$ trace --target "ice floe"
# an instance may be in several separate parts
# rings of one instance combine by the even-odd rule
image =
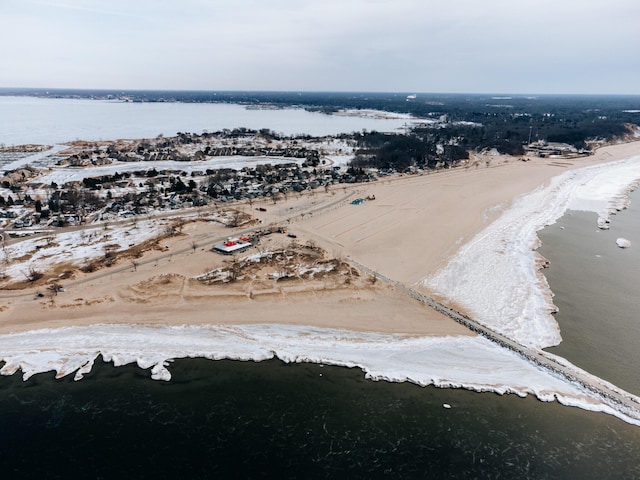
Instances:
[[[617,246],[620,248],[630,248],[631,246],[631,241],[625,238],[618,238],[616,241]]]

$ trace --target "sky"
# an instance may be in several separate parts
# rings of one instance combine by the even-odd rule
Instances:
[[[640,2],[636,0],[198,0],[0,0],[0,87],[122,89],[324,91],[347,91],[461,93],[640,94]]]

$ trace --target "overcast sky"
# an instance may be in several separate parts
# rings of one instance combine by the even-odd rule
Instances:
[[[120,89],[362,91],[493,93],[640,93],[640,0],[217,0],[0,0],[0,87],[97,88]]]

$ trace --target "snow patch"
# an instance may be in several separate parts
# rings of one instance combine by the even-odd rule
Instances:
[[[135,226],[123,226],[111,227],[107,229],[98,227],[90,229],[56,233],[52,230],[46,237],[25,240],[8,246],[2,251],[2,266],[4,275],[13,279],[25,279],[25,273],[32,267],[42,271],[50,269],[55,265],[67,262],[76,265],[80,262],[87,262],[105,255],[104,247],[108,245],[115,251],[127,250],[131,245],[138,245],[161,234],[166,225],[164,220],[142,220],[136,222]]]

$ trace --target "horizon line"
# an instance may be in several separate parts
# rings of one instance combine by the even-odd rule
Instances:
[[[448,95],[472,95],[476,96],[491,95],[526,97],[580,96],[585,97],[600,97],[604,96],[627,97],[640,97],[640,93],[561,93],[503,92],[457,92],[453,91],[445,92],[423,92],[412,90],[401,91],[367,90],[270,90],[240,89],[236,90],[228,89],[171,89],[149,88],[109,88],[101,87],[97,88],[85,87],[10,87],[0,86],[0,94],[13,91],[36,92],[102,92],[123,95],[130,93],[140,93],[144,92],[157,93],[222,93],[226,94],[243,93],[278,94],[362,94],[407,95],[425,95],[429,96]]]

